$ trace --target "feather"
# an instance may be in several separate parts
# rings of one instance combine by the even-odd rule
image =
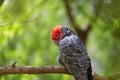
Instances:
[[[92,78],[92,75],[91,62],[86,50],[85,46],[84,45],[78,36],[77,36],[73,34],[72,35],[66,36],[62,35],[65,37],[61,39],[58,46],[60,51],[60,59],[62,63],[70,73],[74,76],[76,80],[92,80],[91,76]]]

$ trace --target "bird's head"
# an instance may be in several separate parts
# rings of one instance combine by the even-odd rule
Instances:
[[[58,44],[62,36],[61,26],[59,25],[58,25],[54,27],[51,32],[51,39],[57,44]]]
[[[65,37],[76,34],[72,31],[72,30],[65,26],[58,25],[54,27],[51,32],[51,38],[56,44],[60,43],[58,42]]]

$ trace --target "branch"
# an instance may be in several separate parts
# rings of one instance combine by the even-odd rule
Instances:
[[[14,62],[13,65],[9,66],[6,66],[0,67],[0,75],[15,74],[46,74],[50,73],[61,74],[69,74],[70,76],[70,74],[66,69],[64,66],[45,66],[39,67],[35,66],[37,67],[33,66],[35,67],[31,66],[15,66],[16,62]],[[120,77],[120,73],[115,74],[107,77],[100,76],[94,73],[93,76],[93,80],[116,80],[120,78],[119,75]]]
[[[50,73],[61,74],[69,74],[70,76],[70,74],[66,69],[64,66],[45,66],[39,67],[35,66],[37,67],[33,66],[35,67],[31,66],[17,66],[13,65],[15,66],[12,65],[10,66],[6,66],[0,67],[0,75],[13,74],[44,74],[48,73],[46,74]],[[101,80],[102,77],[98,76],[97,74],[93,74],[93,76],[94,80]]]
[[[82,40],[85,44],[87,39],[88,33],[91,29],[92,27],[91,28],[91,23],[87,25],[85,26],[87,26],[85,30],[84,30],[79,27],[81,26],[77,24],[75,20],[75,17],[72,13],[72,9],[69,3],[69,0],[63,0],[65,6],[66,12],[67,15],[70,22],[73,26],[73,27],[78,35],[80,37],[81,37]]]
[[[45,66],[39,67],[35,66],[37,67],[33,66],[35,67],[31,66],[2,66],[4,67],[0,67],[0,75],[11,74],[39,74],[52,73],[65,74],[69,74],[69,72],[64,68],[66,67],[60,66]]]
[[[0,0],[0,6],[3,4],[4,0]]]
[[[72,9],[69,3],[68,2],[70,1],[66,0],[63,0],[64,2],[65,7],[66,11],[66,13],[70,22],[74,27],[76,29],[78,27],[80,26],[78,25],[77,25],[73,15],[72,14]]]

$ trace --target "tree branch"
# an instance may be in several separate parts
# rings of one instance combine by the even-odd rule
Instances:
[[[4,67],[0,67],[0,75],[9,74],[39,74],[52,73],[65,74],[69,74],[69,72],[64,68],[66,67],[60,66],[45,66],[39,67],[35,66],[37,67],[33,66],[35,67],[31,66],[2,66]]]
[[[4,0],[0,0],[0,6],[3,4]]]
[[[70,76],[70,73],[66,70],[64,66],[45,66],[39,67],[35,66],[37,67],[33,66],[35,67],[31,66],[17,66],[13,65],[15,66],[12,65],[10,66],[6,66],[0,67],[0,75],[14,74],[44,74],[48,73],[46,74],[50,73],[61,74],[69,74]],[[93,74],[93,76],[94,80],[101,80],[102,77],[98,76],[97,74]],[[14,62],[15,64],[17,63],[15,62]]]
[[[69,3],[69,0],[63,0],[65,6],[66,12],[67,15],[70,22],[73,26],[73,27],[78,35],[82,40],[85,44],[87,39],[88,33],[91,29],[92,27],[91,28],[91,23],[87,25],[86,24],[87,28],[84,30],[79,27],[81,26],[76,23],[74,15],[72,13],[72,9]]]
[[[31,66],[15,66],[16,62],[14,62],[14,64],[10,66],[6,66],[0,67],[0,77],[1,75],[14,74],[46,74],[50,73],[61,74],[69,74],[70,76],[70,74],[66,69],[64,66],[43,66],[39,67],[35,66],[37,67],[33,66],[35,67]],[[117,76],[120,76],[120,73],[115,74],[107,77],[100,76],[94,73],[93,76],[93,80],[115,80],[120,78],[120,77]]]

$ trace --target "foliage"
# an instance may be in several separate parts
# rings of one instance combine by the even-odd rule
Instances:
[[[70,25],[66,15],[66,12],[64,4],[64,0],[30,0],[32,1],[26,0],[5,0],[4,4],[1,6],[0,13],[0,56],[0,65],[2,66],[6,66],[10,65],[15,61],[17,61],[17,65],[23,66],[27,65],[36,66],[53,65],[57,65],[57,62],[56,57],[58,52],[57,48],[54,44],[50,39],[50,32],[53,26],[60,24],[66,25]],[[88,51],[90,54],[92,58],[94,58],[102,69],[100,70],[101,74],[109,74],[111,73],[120,71],[119,55],[120,49],[120,36],[119,38],[120,31],[119,8],[119,4],[118,0],[84,0],[80,0],[76,1],[70,0],[70,5],[71,5],[73,9],[72,14],[75,15],[75,19],[78,24],[80,24],[84,25],[90,22],[93,26],[91,32],[89,33],[88,46]],[[40,80],[70,80],[71,78],[67,75],[48,74],[50,75],[15,75],[5,76],[1,79],[6,80],[15,80],[13,79],[22,80],[35,80],[33,79]],[[110,2],[105,2],[107,1],[112,1]],[[99,3],[100,3],[102,4],[100,6]],[[97,6],[98,3],[99,6]],[[96,68],[99,69],[99,67]]]
[[[57,52],[58,54],[57,48],[54,44],[50,39],[50,32],[51,28],[55,25],[60,24],[63,22],[64,17],[61,17],[66,15],[62,12],[64,12],[64,8],[62,6],[62,2],[57,0],[53,2],[49,0],[49,1],[40,0],[36,0],[30,1],[26,0],[20,1],[22,0],[8,0],[10,1],[5,1],[1,8],[0,17],[0,38],[1,36],[0,43],[0,55],[1,53],[0,60],[0,64],[1,66],[10,65],[15,61],[17,61],[17,65],[23,66],[28,65],[35,66],[52,65],[57,64],[57,58],[56,60]],[[67,77],[63,75],[57,75],[53,76],[49,75],[30,75],[32,76],[26,75],[12,75],[8,76],[4,76],[3,79],[8,80],[18,79],[17,80],[23,79],[27,80],[40,79],[46,79],[44,80],[51,79],[58,79],[56,78],[62,79],[62,78],[66,79]],[[59,4],[59,5],[57,4],[58,2]]]
[[[89,41],[91,45],[92,46],[88,46],[92,48],[89,48],[93,50],[90,52],[94,54],[93,55],[94,59],[97,59],[97,63],[99,64],[98,68],[100,66],[102,67],[102,71],[99,71],[103,74],[106,75],[115,73],[120,71],[120,62],[119,64],[120,58],[119,54],[120,50],[120,35],[119,37],[120,33],[120,14],[119,16],[120,10],[118,10],[118,6],[120,3],[120,2],[117,2],[117,0],[116,1],[112,0],[103,0],[105,1],[101,1],[101,5],[102,4],[99,8],[100,12],[99,13],[99,17],[97,19],[96,24],[95,22],[94,27],[91,32],[89,37]]]

